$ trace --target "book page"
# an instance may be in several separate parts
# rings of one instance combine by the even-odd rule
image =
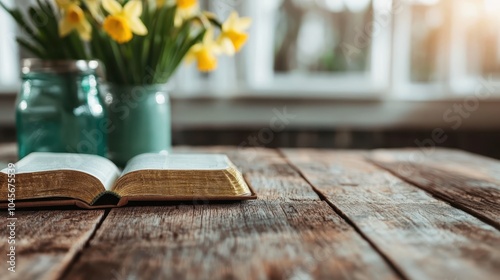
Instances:
[[[48,171],[71,170],[85,173],[95,177],[102,182],[106,190],[111,190],[114,183],[120,174],[119,169],[109,160],[100,156],[83,154],[59,153],[52,153],[36,152],[30,154],[21,160],[16,165],[16,174],[41,172]],[[6,168],[1,172],[6,173]]]
[[[230,168],[230,162],[226,155],[218,154],[145,154],[141,154],[131,159],[125,168],[122,174],[126,174],[134,171],[143,170],[224,170]]]

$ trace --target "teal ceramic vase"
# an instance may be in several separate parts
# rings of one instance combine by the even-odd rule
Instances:
[[[47,61],[36,59],[24,59],[22,63],[22,80],[21,89],[16,100],[16,121],[19,158],[22,158],[32,152],[61,152],[95,154],[105,156],[107,152],[107,137],[105,129],[107,123],[106,106],[100,90],[98,73],[100,64],[96,61]]]
[[[107,98],[109,117],[110,121],[108,139],[109,157],[113,162],[119,166],[125,166],[128,160],[139,154],[146,153],[170,152],[171,148],[171,118],[169,92],[169,87],[166,85],[140,85],[134,86],[112,85],[108,85],[106,100]]]

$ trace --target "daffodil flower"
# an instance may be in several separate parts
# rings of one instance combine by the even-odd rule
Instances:
[[[58,7],[62,9],[66,8],[72,4],[76,4],[71,0],[57,0],[55,1]]]
[[[221,53],[220,49],[218,45],[214,39],[214,33],[213,29],[208,29],[205,34],[202,42],[194,45],[190,50],[186,56],[186,62],[191,63],[197,60],[197,66],[198,70],[204,72],[208,72],[217,69],[217,55]]]
[[[101,0],[84,0],[84,2],[92,16],[95,18],[98,18],[100,14],[100,12]]]
[[[102,4],[104,9],[110,14],[104,19],[103,28],[108,34],[112,38],[119,43],[125,43],[131,40],[134,34],[139,35],[146,35],[148,31],[144,24],[139,18],[142,13],[142,2],[139,0],[132,0],[126,3],[123,7],[115,0],[103,0]]]
[[[174,21],[175,26],[180,27],[178,26],[182,25],[183,21],[192,17],[198,14],[200,11],[199,5],[197,0],[176,0],[177,9]]]
[[[101,0],[83,0],[83,2],[90,13],[94,18],[99,18],[100,14],[100,12]],[[63,10],[68,8],[68,6],[73,5],[77,5],[82,6],[80,5],[82,1],[70,0],[55,0],[56,3],[59,8],[63,9]]]
[[[86,18],[84,13],[82,9],[76,4],[64,3],[66,5],[61,5],[62,9],[62,17],[59,23],[59,33],[61,37],[64,37],[74,30],[76,30],[81,38],[86,41],[91,40],[91,34],[92,28],[90,24]]]
[[[230,15],[228,19],[223,23],[221,33],[218,39],[218,42],[223,52],[228,55],[232,55],[240,50],[246,42],[248,38],[248,34],[244,31],[249,28],[252,20],[248,17],[244,17],[240,18],[237,12],[233,11]]]

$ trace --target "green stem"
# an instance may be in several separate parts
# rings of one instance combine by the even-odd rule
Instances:
[[[116,69],[114,69],[120,73],[121,80],[121,83],[126,84],[128,84],[126,72],[125,71],[127,70],[122,59],[124,58],[123,53],[121,53],[117,43],[109,39],[109,42],[111,46],[111,51],[113,55],[115,63],[116,63]],[[109,59],[106,61],[110,61]]]

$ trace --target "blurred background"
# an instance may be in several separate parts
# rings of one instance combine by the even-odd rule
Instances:
[[[500,158],[500,0],[213,0],[201,2],[210,10],[224,18],[234,9],[253,19],[249,42],[235,59],[220,60],[218,71],[201,75],[194,67],[184,66],[176,73],[172,95],[173,145],[236,145],[240,146],[349,148],[360,149],[398,147],[439,146],[452,147]],[[0,10],[0,142],[15,141],[14,101],[19,87],[19,59],[28,56],[17,48],[14,38],[17,32],[12,21]],[[11,1],[7,4],[26,5],[27,1]]]

